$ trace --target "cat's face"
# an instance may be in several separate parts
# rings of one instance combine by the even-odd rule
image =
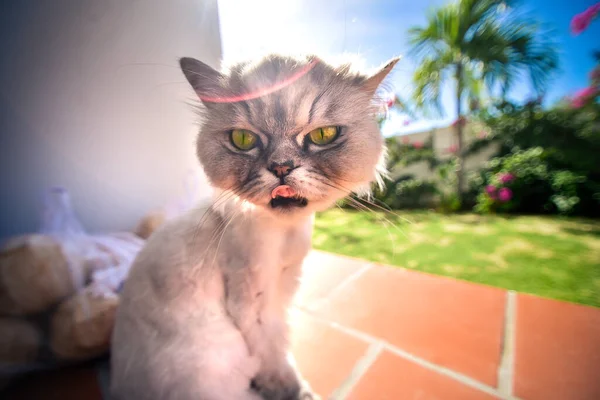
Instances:
[[[237,64],[225,73],[221,73],[194,59],[184,58],[180,61],[182,70],[205,106],[201,129],[197,143],[197,152],[205,172],[214,187],[233,192],[246,201],[283,216],[302,215],[325,209],[351,192],[369,185],[376,178],[384,150],[384,144],[375,119],[375,111],[372,101],[376,89],[398,60],[393,60],[372,77],[350,72],[348,66],[333,67],[314,57],[299,59],[277,56],[271,56],[254,63]]]

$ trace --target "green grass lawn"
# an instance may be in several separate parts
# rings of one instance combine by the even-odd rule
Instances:
[[[400,215],[377,212],[363,212],[336,209],[317,215],[313,246],[318,249],[434,274],[442,275],[547,297],[600,307],[600,221],[534,216],[505,217],[468,214],[445,215],[428,212],[396,212]]]

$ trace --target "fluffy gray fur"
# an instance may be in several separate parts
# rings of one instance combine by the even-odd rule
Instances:
[[[286,314],[299,282],[302,262],[309,250],[313,215],[353,191],[367,187],[377,178],[384,152],[384,144],[374,117],[373,98],[378,87],[397,61],[393,60],[371,76],[352,71],[349,65],[333,66],[315,57],[295,58],[273,55],[251,63],[240,63],[221,73],[194,59],[184,58],[180,63],[186,78],[205,105],[197,145],[198,157],[217,194],[212,204],[197,209],[166,224],[152,236],[135,261],[121,296],[112,343],[112,392],[117,400],[260,400],[318,399],[300,376],[289,353]],[[272,87],[292,76],[312,61],[314,67],[294,82],[278,90],[251,100],[223,103],[210,101],[205,98],[225,98]],[[283,183],[290,186],[308,202],[305,207],[272,208],[271,191]],[[232,129],[247,129],[258,135],[261,145],[244,153],[232,145],[229,135]],[[313,128],[340,126],[340,136],[329,145],[319,146],[307,142],[306,136]],[[295,168],[284,179],[268,170],[273,163],[291,163]]]

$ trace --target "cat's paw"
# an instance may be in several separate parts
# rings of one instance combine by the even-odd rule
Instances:
[[[321,400],[320,396],[313,392],[307,384],[301,384],[295,381],[292,383],[288,382],[286,383],[282,380],[272,377],[266,379],[263,377],[257,377],[252,382],[252,388],[259,393],[264,400]]]
[[[277,374],[261,374],[254,378],[251,385],[252,389],[259,393],[264,400],[311,400],[313,397],[302,397],[304,393],[300,384],[297,380]]]
[[[302,388],[300,392],[298,398],[298,400],[321,400],[321,397],[315,393],[314,393],[308,388]]]

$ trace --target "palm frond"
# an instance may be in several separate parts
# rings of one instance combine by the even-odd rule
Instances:
[[[487,94],[485,89],[484,80],[482,79],[483,73],[483,66],[478,64],[468,64],[463,67],[463,93],[464,100],[470,101],[481,101]]]
[[[441,90],[444,79],[448,71],[452,66],[452,58],[450,54],[446,54],[436,58],[426,58],[415,71],[413,76],[413,80],[415,87],[413,94],[413,101],[417,107],[425,111],[426,114],[433,113],[439,115],[444,115],[441,103]]]
[[[411,53],[421,62],[415,73],[415,92],[414,97],[418,106],[423,107],[433,104],[439,104],[440,90],[443,76],[451,66],[461,64],[463,72],[461,77],[462,91],[458,96],[471,98],[482,93],[484,85],[490,95],[499,90],[501,96],[505,96],[510,89],[525,74],[536,91],[543,92],[558,65],[558,52],[548,33],[543,31],[539,25],[511,7],[516,4],[516,0],[459,0],[455,3],[447,4],[428,13],[426,26],[409,29],[409,42],[412,47]]]
[[[553,36],[546,34],[542,35],[541,30],[537,25],[529,21],[509,18],[503,23],[489,21],[481,25],[476,33],[465,45],[464,50],[468,57],[482,62],[485,66],[485,77],[489,87],[493,87],[498,83],[504,93],[510,89],[521,71],[526,72],[535,90],[539,92],[543,91],[553,73],[558,66],[558,55],[555,44],[547,38]]]

